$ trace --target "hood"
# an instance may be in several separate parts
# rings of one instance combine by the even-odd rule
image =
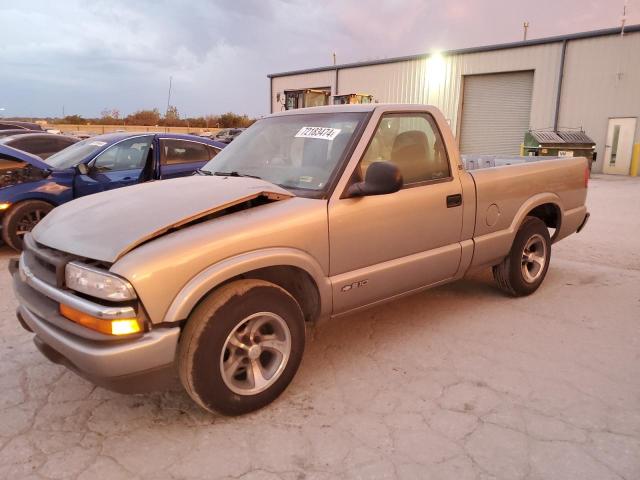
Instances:
[[[49,171],[53,169],[40,158],[32,154],[7,146],[0,144],[0,156],[7,158],[12,159],[18,162],[25,163],[25,162],[41,170]]]
[[[290,192],[263,180],[241,177],[193,176],[182,178],[151,182],[96,194],[73,201],[56,208],[41,221],[33,231],[34,240],[43,245],[86,258],[112,263],[137,246],[172,230],[189,225],[213,214],[224,214],[225,209],[251,207],[270,202],[284,200],[293,196]]]

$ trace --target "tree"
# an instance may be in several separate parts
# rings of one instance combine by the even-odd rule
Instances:
[[[81,116],[76,114],[72,115],[65,116],[60,123],[67,124],[85,124],[86,120]]]
[[[170,105],[167,109],[164,120],[164,124],[167,126],[176,126],[180,125],[180,118],[178,110],[176,106]]]
[[[152,110],[141,110],[127,116],[125,119],[126,124],[133,125],[147,126],[151,126],[158,125],[160,118],[160,114],[157,108]]]
[[[118,109],[113,109],[105,108],[101,113],[101,117],[96,123],[104,125],[111,125],[120,123],[120,113]]]
[[[218,123],[220,128],[236,128],[247,127],[251,125],[256,120],[249,119],[248,115],[239,115],[231,112],[227,112],[227,113],[220,115],[218,119]]]

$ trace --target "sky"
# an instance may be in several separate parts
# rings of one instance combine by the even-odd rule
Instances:
[[[171,101],[182,117],[233,112],[255,116],[266,114],[269,108],[269,82],[266,74],[332,64],[333,51],[339,63],[344,63],[522,40],[522,21],[529,21],[529,39],[619,26],[625,0],[397,0],[376,1],[352,0],[175,0],[29,0],[0,0],[0,110],[0,116],[57,116],[75,114],[95,118],[105,109],[118,109],[122,116],[141,109],[166,109],[170,75],[173,79]],[[627,24],[640,24],[640,0],[627,0]]]

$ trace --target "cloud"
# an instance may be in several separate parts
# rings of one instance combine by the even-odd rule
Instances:
[[[119,108],[123,112],[165,106],[169,76],[173,77],[172,101],[182,114],[195,115],[233,111],[256,115],[268,112],[268,73],[330,64],[333,51],[341,63],[443,49],[513,41],[522,38],[522,20],[530,21],[530,37],[538,37],[619,25],[620,12],[608,2],[571,0],[565,2],[513,0],[390,0],[377,2],[326,0],[322,2],[307,0],[190,1],[178,2],[155,0],[106,0],[87,2],[80,0],[35,0],[25,3],[7,0],[0,0],[0,104],[8,115],[59,115],[63,104],[66,112],[95,117],[105,107]],[[640,23],[640,0],[631,0],[628,23]]]

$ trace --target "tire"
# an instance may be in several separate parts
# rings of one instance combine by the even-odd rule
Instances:
[[[2,237],[5,243],[12,248],[18,251],[22,251],[24,234],[31,231],[40,220],[52,210],[54,206],[44,201],[36,200],[29,200],[17,204],[5,213],[2,223]]]
[[[544,222],[536,217],[526,217],[515,237],[510,253],[500,264],[493,267],[493,275],[500,289],[512,296],[524,296],[529,295],[536,291],[544,280],[549,266],[551,253],[551,242],[548,230]]]
[[[285,389],[294,377],[301,361],[305,345],[305,326],[303,313],[297,301],[284,289],[267,281],[247,279],[232,282],[214,291],[192,312],[182,333],[178,349],[178,370],[182,385],[194,401],[208,411],[215,411],[228,415],[238,415],[259,409],[275,400]]]

